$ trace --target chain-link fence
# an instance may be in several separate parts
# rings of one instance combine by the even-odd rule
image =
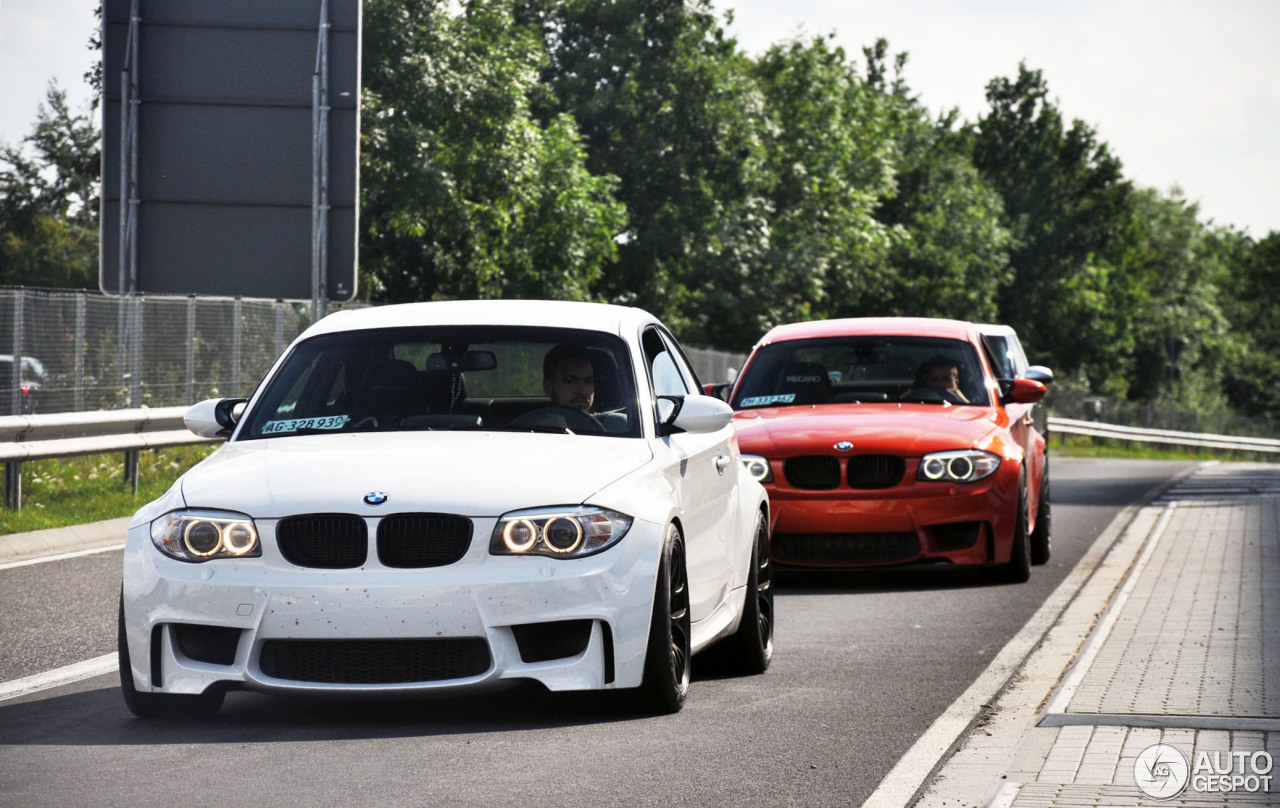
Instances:
[[[48,413],[148,406],[183,406],[209,397],[249,396],[282,350],[311,323],[310,304],[277,301],[171,296],[107,297],[97,292],[0,287],[0,415],[33,412]],[[745,354],[692,349],[687,355],[703,382],[728,380],[730,368],[740,368]]]

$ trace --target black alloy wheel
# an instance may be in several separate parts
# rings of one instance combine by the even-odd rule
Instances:
[[[1036,517],[1035,526],[1030,538],[1030,557],[1032,565],[1042,565],[1048,562],[1051,556],[1052,547],[1051,542],[1051,520],[1050,481],[1048,460],[1046,456],[1041,480],[1039,504]]]
[[[766,517],[762,512],[757,517],[751,560],[741,621],[738,630],[725,642],[731,655],[730,664],[737,672],[747,676],[765,672],[770,665],[774,649],[774,599],[770,541]]]
[[[1030,540],[1028,531],[1029,505],[1026,489],[1026,475],[1024,469],[1019,482],[1018,497],[1012,541],[1012,549],[1010,559],[1006,564],[986,569],[991,580],[1002,583],[1023,583],[1030,579],[1031,557]]]
[[[669,525],[660,561],[642,683],[640,687],[640,703],[645,712],[655,714],[671,714],[680,710],[688,694],[691,677],[691,633],[688,584],[683,538],[675,525]]]

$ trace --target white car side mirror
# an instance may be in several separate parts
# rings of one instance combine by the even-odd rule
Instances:
[[[229,438],[237,422],[243,414],[247,400],[242,398],[207,399],[191,406],[184,415],[184,423],[187,428],[198,436],[206,438]]]
[[[673,397],[663,397],[659,399],[658,406],[662,425],[668,433],[677,430],[692,433],[708,433],[720,430],[730,422],[733,416],[733,410],[727,403],[711,396],[696,394],[690,394],[681,398]]]

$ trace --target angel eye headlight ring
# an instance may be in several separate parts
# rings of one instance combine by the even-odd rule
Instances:
[[[252,519],[246,515],[232,512],[188,510],[181,510],[165,514],[152,522],[150,528],[151,541],[161,553],[175,560],[198,563],[216,559],[256,557],[262,556],[258,533]]]
[[[500,517],[494,528],[490,544],[490,554],[502,556],[539,556],[566,559],[587,556],[607,549],[621,540],[628,531],[633,521],[631,517],[611,510],[592,506],[578,506],[562,508],[541,508],[509,513]]]
[[[764,457],[753,455],[742,455],[742,462],[749,475],[757,481],[763,483],[771,482],[773,478],[769,459]]]
[[[921,459],[917,474],[917,480],[927,482],[972,483],[985,479],[995,472],[1001,462],[1000,456],[992,453],[976,449],[939,452],[928,454]]]

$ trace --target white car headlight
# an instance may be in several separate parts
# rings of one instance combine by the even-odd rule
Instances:
[[[558,558],[577,558],[594,554],[604,550],[616,543],[627,533],[633,521],[631,517],[610,510],[588,506],[561,508],[544,508],[512,512],[504,515],[499,519],[491,537],[490,552],[494,555],[534,555]]]
[[[184,510],[165,514],[151,523],[150,532],[153,543],[165,555],[178,560],[196,563],[218,558],[260,557],[261,551],[257,530],[251,518],[245,515],[231,512]]]
[[[773,478],[770,463],[767,457],[743,454],[742,457],[743,464],[749,474],[757,481],[763,483],[772,482]]]
[[[958,450],[928,454],[922,458],[917,475],[917,480],[930,481],[968,483],[975,482],[990,476],[999,467],[1001,459],[998,455],[978,450]]]

